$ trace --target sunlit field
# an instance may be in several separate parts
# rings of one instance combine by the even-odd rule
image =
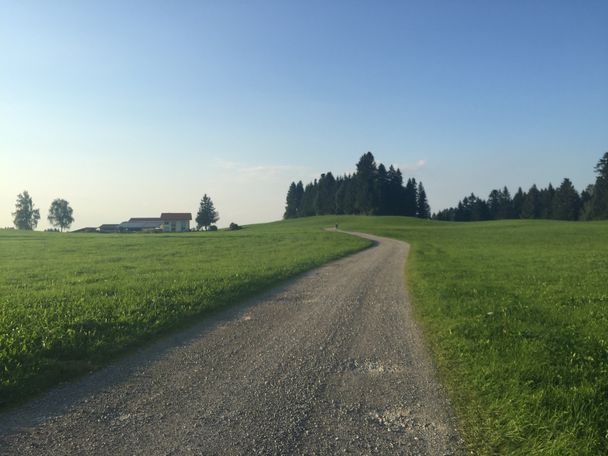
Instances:
[[[321,230],[338,222],[340,229],[367,232],[408,241],[412,245],[405,278],[413,300],[415,315],[421,325],[455,409],[468,450],[476,454],[607,454],[608,450],[608,222],[508,221],[473,223],[450,223],[395,217],[326,216],[306,218],[249,227],[239,232],[198,233],[167,235],[109,235],[0,232],[0,244],[3,254],[0,269],[0,359],[3,366],[1,392],[4,403],[29,395],[58,381],[91,370],[126,350],[216,309],[257,293],[297,273],[370,245],[361,239]]]
[[[340,228],[373,233],[408,241],[412,246],[407,269],[408,286],[413,296],[416,315],[433,350],[443,380],[449,390],[469,449],[478,454],[566,454],[587,455],[608,454],[608,222],[511,221],[472,223],[457,223],[425,221],[395,217],[345,217],[340,220]]]
[[[92,370],[124,351],[158,335],[202,317],[210,311],[238,302],[296,274],[369,245],[368,241],[343,234],[327,232],[317,228],[290,224],[255,225],[235,232],[165,234],[68,234],[13,231],[0,231],[0,405],[13,403],[60,381]]]

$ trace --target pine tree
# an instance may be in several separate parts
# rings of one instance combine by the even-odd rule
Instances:
[[[553,216],[553,200],[555,193],[554,188],[550,182],[546,189],[540,190],[540,199],[539,197],[540,205],[540,213],[539,217],[543,219],[551,219]]]
[[[401,205],[401,201],[403,194],[403,179],[401,171],[397,168],[396,170],[391,164],[387,172],[388,187],[386,196],[387,202],[387,212],[391,215],[400,215],[403,213]]]
[[[296,195],[297,191],[295,182],[292,182],[289,187],[286,199],[286,203],[285,212],[283,218],[286,219],[293,218],[297,217],[297,206]]]
[[[523,204],[525,199],[525,195],[521,187],[519,187],[517,193],[513,196],[512,205],[512,217],[517,219],[522,218],[522,214]]]
[[[608,219],[608,153],[607,151],[598,162],[594,169],[597,175],[593,191],[593,195],[590,202],[590,217],[594,219]]]
[[[565,178],[560,186],[555,192],[555,195],[553,199],[553,218],[563,220],[578,220],[581,208],[581,203],[580,196],[569,179]]]
[[[417,197],[417,217],[426,219],[430,218],[431,214],[430,206],[429,206],[425,190],[421,181],[418,186]]]
[[[349,175],[345,175],[338,184],[338,188],[336,192],[336,214],[353,214],[354,212],[355,199],[353,178]]]
[[[368,152],[362,156],[357,164],[357,171],[355,176],[356,188],[355,210],[361,214],[371,215],[374,211],[376,204],[375,186],[374,182],[376,177],[377,169],[376,163],[372,152]]]
[[[304,193],[304,187],[302,182],[300,179],[296,185],[295,193],[294,202],[296,209],[296,215],[297,217],[301,217],[303,216],[302,201]]]
[[[374,181],[375,187],[374,191],[376,198],[376,202],[374,212],[377,215],[389,215],[389,186],[388,173],[384,164],[380,163],[378,166],[375,182]]]
[[[204,194],[200,204],[196,219],[198,230],[202,227],[207,231],[211,225],[219,220],[219,213],[215,209],[211,198]]]
[[[318,184],[318,190],[315,196],[314,205],[316,215],[320,215],[335,214],[336,210],[335,204],[336,184],[335,178],[331,172],[321,175]]]
[[[535,219],[540,218],[541,206],[540,196],[540,192],[534,183],[529,190],[525,195],[521,210],[520,218],[531,219]]]
[[[304,189],[301,204],[301,216],[305,217],[310,216],[315,216],[315,209],[314,204],[316,196],[317,190],[317,180],[315,179],[313,183],[308,183]]]
[[[418,191],[416,180],[414,178],[410,178],[407,182],[405,188],[403,191],[403,198],[402,196],[403,203],[401,215],[409,216],[414,217],[417,215]]]

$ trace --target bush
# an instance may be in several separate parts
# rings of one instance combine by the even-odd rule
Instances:
[[[208,231],[217,231],[218,229],[216,225],[210,225],[207,230]]]
[[[240,230],[241,228],[238,224],[231,222],[229,226],[229,230],[233,231],[236,230]]]

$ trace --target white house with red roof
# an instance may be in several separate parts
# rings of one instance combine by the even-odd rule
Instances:
[[[192,219],[191,213],[161,213],[160,219],[162,223],[161,227],[164,232],[182,232],[190,230],[190,222]]]

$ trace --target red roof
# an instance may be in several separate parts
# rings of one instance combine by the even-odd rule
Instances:
[[[191,213],[161,213],[161,215],[160,219],[165,220],[173,221],[184,220],[192,220],[192,216]]]

